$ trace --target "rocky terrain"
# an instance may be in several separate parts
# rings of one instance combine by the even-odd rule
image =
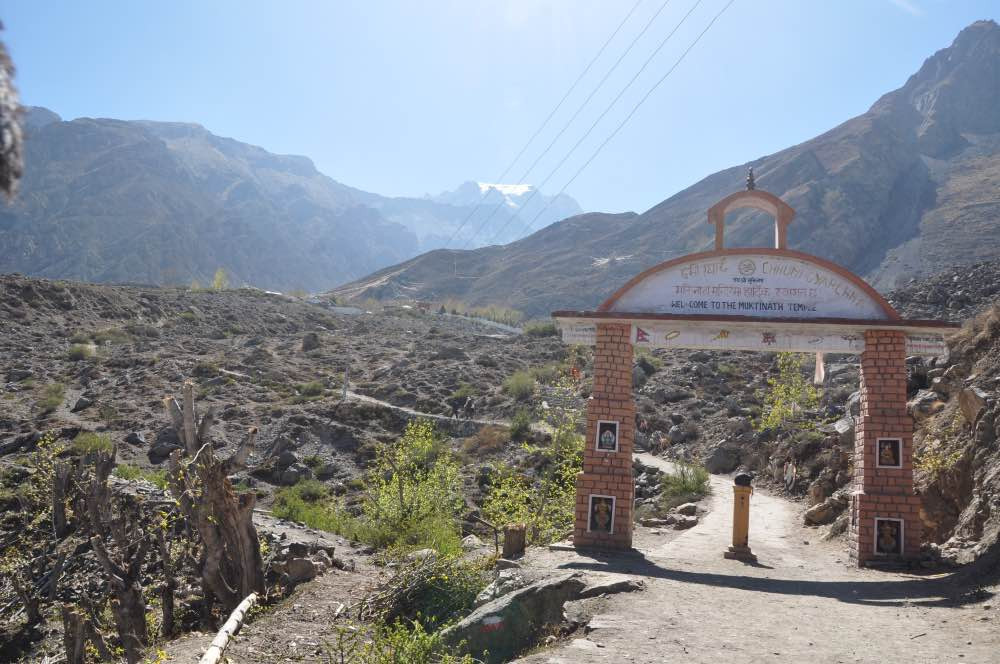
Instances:
[[[509,222],[547,207],[543,222],[548,223],[579,212],[579,206],[567,195],[555,200],[541,194],[506,196],[491,188],[479,195],[476,183],[467,183],[458,190],[427,198],[386,197],[347,186],[319,172],[307,157],[272,154],[261,148],[215,135],[197,124],[86,118],[64,121],[49,109],[29,107],[25,115],[25,169],[18,196],[0,209],[0,272],[20,272],[37,276],[88,281],[177,285],[210,284],[217,269],[227,270],[231,283],[285,291],[326,289],[445,244],[464,221],[468,223],[456,243],[462,247],[472,229],[484,229],[469,246],[478,246],[494,235],[504,243],[524,236],[523,221]]]
[[[117,466],[147,472],[165,469],[167,456],[182,444],[163,409],[163,396],[177,395],[184,380],[194,379],[199,408],[214,408],[213,446],[221,457],[234,452],[250,427],[260,428],[246,468],[231,479],[256,495],[261,512],[253,518],[272,553],[269,570],[305,581],[327,569],[343,568],[319,584],[309,597],[331,597],[308,618],[290,599],[272,619],[319,624],[347,598],[357,601],[387,573],[364,546],[269,518],[267,511],[276,491],[314,477],[327,485],[349,509],[366,489],[360,479],[379,445],[397,440],[411,418],[430,417],[460,458],[467,506],[461,530],[489,542],[492,534],[473,518],[494,467],[515,466],[531,472],[533,454],[516,444],[525,438],[546,445],[545,409],[585,404],[592,358],[588,350],[564,345],[555,336],[511,333],[466,317],[399,307],[369,312],[250,289],[202,291],[80,284],[10,275],[0,278],[2,413],[0,420],[0,473],[7,488],[0,537],[12,541],[25,526],[15,487],[28,476],[44,431],[66,445],[84,431],[105,434],[118,446]],[[638,352],[634,370],[641,447],[660,456],[697,462],[718,474],[745,468],[757,473],[757,484],[799,502],[802,522],[822,530],[816,537],[837,538],[843,533],[857,385],[857,357],[827,356],[827,378],[818,406],[796,423],[761,432],[755,428],[768,378],[775,374],[777,358],[767,353]],[[889,299],[905,316],[982,317],[956,337],[951,357],[910,364],[911,409],[917,422],[918,485],[924,498],[928,564],[991,563],[1000,551],[996,486],[1000,457],[996,452],[999,322],[993,302],[999,271],[993,263],[962,267],[889,293]],[[661,543],[699,522],[703,509],[691,504],[666,515],[657,508],[662,472],[641,462],[636,470],[640,542]],[[143,495],[154,504],[169,497],[146,482],[128,475],[113,479],[114,490]],[[774,460],[794,459],[800,471],[792,491],[785,493],[774,480]],[[13,626],[20,620],[11,586],[0,586],[0,619]],[[34,635],[36,652],[58,652],[59,628]],[[532,377],[528,394],[513,394],[506,383],[518,371]],[[525,413],[535,426],[514,437],[510,426]],[[247,644],[274,651],[273,629]],[[67,571],[77,576],[96,570],[86,556]],[[554,386],[575,370],[581,375],[568,392]],[[179,652],[196,652],[207,639],[194,635]],[[70,579],[64,591],[70,599],[82,587]],[[15,653],[28,646],[22,637],[7,644]],[[451,415],[472,396],[474,409]]]
[[[713,247],[712,227],[706,223],[707,208],[743,186],[747,165],[755,169],[757,187],[775,193],[798,212],[788,231],[789,247],[826,258],[868,278],[879,290],[888,291],[919,275],[931,275],[955,265],[995,260],[1000,253],[996,220],[1000,117],[995,100],[1000,93],[1000,28],[992,21],[979,21],[964,29],[950,46],[935,53],[902,87],[885,95],[862,114],[809,141],[708,176],[643,213],[608,214],[592,213],[573,217],[506,246],[483,248],[472,252],[436,251],[388,268],[336,290],[339,294],[384,299],[403,297],[431,300],[455,297],[473,305],[507,305],[534,315],[546,315],[554,309],[591,309],[633,275],[666,259]],[[731,213],[726,235],[727,246],[769,246],[773,241],[773,223],[762,214],[744,210]],[[466,278],[453,279],[456,270]]]

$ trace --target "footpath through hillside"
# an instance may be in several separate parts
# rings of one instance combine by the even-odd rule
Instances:
[[[583,556],[571,551],[547,551],[529,555],[525,565],[542,565],[557,570],[587,569],[632,574],[646,581],[646,591],[607,597],[606,609],[591,621],[587,634],[541,650],[517,661],[535,664],[585,664],[601,662],[768,662],[825,663],[874,662],[885,663],[1000,662],[1000,614],[996,600],[983,593],[963,594],[945,575],[925,576],[850,568],[842,543],[813,541],[818,532],[803,528],[796,504],[756,490],[751,503],[750,545],[758,558],[757,565],[724,559],[721,552],[731,543],[732,492],[730,479],[712,475],[712,492],[707,499],[709,511],[697,526],[661,543],[647,544],[656,538],[638,537],[640,555]],[[671,463],[644,453],[635,455],[644,463],[670,471]]]

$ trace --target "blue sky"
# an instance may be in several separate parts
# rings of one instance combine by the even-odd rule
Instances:
[[[83,116],[199,122],[215,133],[280,152],[310,156],[321,171],[346,184],[387,195],[419,195],[450,189],[466,179],[494,182],[633,5],[635,0],[410,0],[244,2],[52,2],[5,0],[0,11],[24,103],[49,107],[67,119]],[[567,191],[587,210],[642,211],[718,169],[752,160],[814,136],[867,109],[882,94],[903,84],[931,53],[950,44],[960,29],[977,19],[995,17],[996,2],[952,0],[737,0]],[[556,193],[728,0],[702,0],[632,87],[543,189]],[[670,0],[650,28],[560,140],[524,181],[539,184],[698,0]],[[664,1],[644,0],[549,126],[504,179],[515,183]]]

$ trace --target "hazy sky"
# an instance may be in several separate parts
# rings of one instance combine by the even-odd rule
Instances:
[[[49,107],[67,119],[83,116],[198,122],[214,132],[280,152],[311,157],[321,171],[346,184],[387,195],[417,195],[451,189],[466,179],[494,182],[634,4],[635,0],[474,0],[222,2],[131,2],[6,0],[0,8],[24,103]],[[976,19],[994,17],[997,3],[950,0],[737,0],[568,190],[586,210],[641,211],[720,168],[740,164],[807,139],[867,109],[882,94],[903,84],[929,54],[950,44],[958,31]],[[556,193],[729,0],[703,0],[625,95],[543,189]],[[668,0],[666,7],[576,121],[524,181],[540,184],[697,0]],[[504,181],[516,182],[664,1],[644,0],[554,119]]]

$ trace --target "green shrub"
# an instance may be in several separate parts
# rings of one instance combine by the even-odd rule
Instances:
[[[511,440],[520,440],[526,438],[530,433],[530,428],[532,421],[532,414],[530,410],[524,409],[519,409],[511,420],[510,433]]]
[[[107,343],[114,344],[123,344],[130,343],[132,339],[131,335],[124,330],[119,328],[109,328],[94,333],[90,336],[94,343],[98,345],[103,345]]]
[[[334,636],[332,641],[326,644],[328,661],[332,663],[387,664],[474,664],[477,660],[468,655],[460,657],[449,653],[453,649],[445,644],[440,632],[428,632],[417,621],[407,625],[401,621],[388,625],[378,622],[369,630],[367,625],[335,624],[332,629]]]
[[[517,371],[505,380],[503,386],[503,391],[518,400],[526,400],[531,397],[534,393],[536,381],[534,376],[530,372],[524,371]]]
[[[101,451],[110,452],[113,447],[110,437],[108,435],[91,432],[80,432],[74,439],[72,445],[72,450],[76,453],[82,455]]]
[[[464,400],[469,397],[475,396],[476,393],[474,388],[470,384],[462,382],[458,387],[450,396],[448,401],[457,401]]]
[[[532,337],[539,337],[556,336],[560,333],[554,321],[531,321],[523,326],[523,333]]]
[[[339,534],[352,539],[360,539],[361,524],[330,497],[328,487],[322,483],[314,480],[306,480],[293,486],[279,489],[275,494],[272,512],[275,517],[302,523],[309,527]]]
[[[696,501],[708,494],[711,490],[709,473],[702,465],[677,461],[675,471],[665,474],[661,482],[661,493],[658,499],[658,507],[662,510],[666,511],[684,503]]]
[[[635,348],[636,363],[648,377],[662,369],[663,364],[662,360],[656,356],[647,348],[639,346]]]
[[[310,381],[310,382],[298,384],[296,388],[300,395],[309,398],[313,398],[321,396],[325,393],[325,387],[323,383],[319,381]]]
[[[778,354],[778,376],[768,378],[768,389],[764,397],[764,406],[762,415],[754,424],[756,429],[761,430],[774,428],[786,421],[796,419],[804,410],[815,408],[819,401],[819,391],[806,376],[805,365],[807,356],[801,353],[783,352]]]
[[[533,478],[517,472],[509,466],[502,466],[494,477],[482,507],[485,517],[495,524],[526,523],[528,541],[533,544],[546,544],[563,538],[573,528],[576,493],[576,478],[582,467],[584,440],[575,428],[576,410],[557,410],[550,415],[554,431],[551,442],[547,447],[523,446],[526,451],[539,457],[538,471]]]
[[[74,344],[70,346],[67,354],[68,358],[73,361],[79,361],[84,360],[93,356],[94,352],[91,346],[83,344]]]
[[[61,383],[52,383],[47,385],[43,388],[41,398],[37,401],[36,406],[40,414],[48,414],[54,411],[61,406],[65,398],[65,386]]]
[[[166,470],[146,469],[131,465],[125,464],[120,464],[115,467],[113,471],[114,475],[124,480],[134,481],[135,480],[145,480],[165,491],[168,487],[168,480]]]
[[[308,467],[314,470],[318,468],[323,465],[323,461],[321,457],[317,455],[313,454],[314,455],[309,455],[303,458],[303,463]]]
[[[536,381],[543,384],[551,384],[557,382],[561,375],[561,369],[559,364],[554,363],[550,363],[539,367],[534,367],[529,371]]]

